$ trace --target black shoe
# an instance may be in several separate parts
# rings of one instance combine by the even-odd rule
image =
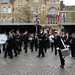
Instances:
[[[64,69],[64,66],[62,65],[59,66],[63,69]]]
[[[20,54],[20,52],[16,53],[19,54]]]
[[[34,50],[37,51],[37,49]]]
[[[4,57],[2,58],[6,58],[8,57]]]
[[[13,59],[13,57],[9,57],[9,59]]]
[[[17,57],[17,55],[14,55],[14,57]]]
[[[34,50],[30,51],[33,52],[33,51]]]
[[[1,49],[0,52],[1,54]]]
[[[24,52],[27,53],[27,51]]]
[[[46,56],[41,56],[44,58]]]
[[[39,58],[41,57],[39,56],[35,56]]]

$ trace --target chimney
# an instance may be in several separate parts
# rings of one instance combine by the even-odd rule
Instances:
[[[63,1],[60,1],[60,10],[63,11],[63,7],[64,7]]]

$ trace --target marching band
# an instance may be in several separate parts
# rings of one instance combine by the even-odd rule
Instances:
[[[38,54],[37,56],[38,58],[42,57],[40,56],[45,57],[45,53],[47,52],[48,45],[50,44],[52,50],[51,50],[52,52],[54,48],[55,50],[55,54],[56,56],[58,51],[60,59],[61,64],[60,67],[63,68],[64,68],[65,64],[65,59],[63,57],[61,50],[65,48],[64,47],[63,43],[70,46],[71,51],[71,55],[74,60],[75,58],[75,32],[70,35],[67,33],[66,35],[65,32],[62,30],[61,29],[60,35],[54,34],[55,35],[51,34],[49,36],[46,32],[45,34],[42,28],[41,28],[39,33],[35,32],[37,33],[28,33],[28,31],[25,31],[22,35],[22,32],[21,34],[19,30],[16,31],[16,34],[14,30],[9,31],[9,33],[7,35],[5,34],[2,35],[1,33],[0,36],[1,36],[0,39],[0,54],[1,52],[1,47],[3,44],[4,57],[2,58],[7,58],[7,56],[11,59],[13,59],[13,56],[16,57],[19,55],[22,50],[22,46],[24,46],[24,50],[26,54],[28,51],[28,45],[30,46],[31,52],[33,52],[35,48],[35,52],[36,51],[38,50]],[[1,38],[1,37],[5,37],[3,38]]]

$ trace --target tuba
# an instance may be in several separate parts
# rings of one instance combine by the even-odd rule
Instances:
[[[0,44],[5,44],[7,40],[7,35],[5,34],[0,34]]]

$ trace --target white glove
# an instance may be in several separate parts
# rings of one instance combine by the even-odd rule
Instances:
[[[71,46],[68,45],[65,47],[69,48]]]
[[[59,47],[57,47],[56,50],[59,50]]]

